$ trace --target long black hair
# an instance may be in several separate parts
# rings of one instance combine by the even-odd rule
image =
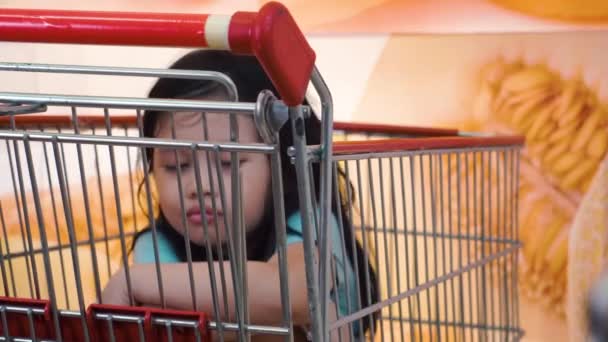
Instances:
[[[237,89],[240,102],[255,102],[260,91],[269,90],[276,94],[276,90],[257,60],[253,57],[232,54],[225,52],[209,50],[195,50],[182,57],[172,65],[170,69],[203,70],[221,72],[232,79]],[[339,209],[343,222],[343,232],[344,244],[348,259],[351,264],[358,267],[361,307],[366,307],[377,301],[378,293],[375,272],[360,244],[356,241],[354,251],[351,242],[354,237],[346,201],[332,201],[332,212],[337,215]],[[215,81],[160,78],[149,93],[149,98],[186,98],[195,94],[198,99],[214,94],[224,88]],[[283,200],[286,218],[299,212],[298,191],[296,179],[296,170],[287,153],[287,149],[294,144],[291,125],[287,123],[279,130],[279,143],[284,194]],[[267,261],[275,253],[276,245],[274,222],[274,208],[269,197],[261,222],[247,237],[247,260]],[[162,231],[174,248],[180,260],[187,261],[184,237],[170,226],[159,209],[156,228]],[[304,123],[307,143],[312,145],[321,144],[321,122],[314,114],[305,118]],[[145,111],[143,118],[143,136],[154,137],[158,119],[162,113],[157,111]],[[218,257],[214,251],[209,254],[204,247],[191,243],[192,261],[205,261]],[[320,182],[320,169],[318,163],[312,163],[312,180],[317,200],[319,196]],[[343,172],[338,171],[339,181],[334,186],[334,195],[338,189],[343,197],[346,192],[343,187],[351,186]],[[152,166],[153,158],[152,148],[145,151],[149,170],[153,174]],[[363,332],[369,328],[370,320],[363,319]],[[369,276],[369,283],[365,275],[366,271]]]

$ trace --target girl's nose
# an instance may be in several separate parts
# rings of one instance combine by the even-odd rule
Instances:
[[[196,199],[199,194],[198,189],[200,185],[200,196],[205,197],[212,195],[212,190],[211,192],[212,187],[208,178],[206,174],[206,170],[201,170],[198,175],[194,174],[189,182],[188,187],[188,192],[186,196],[191,199]],[[199,177],[198,182],[196,177]]]
[[[189,187],[189,190],[187,194],[188,198],[192,199],[196,199],[199,195],[198,188],[196,183],[193,184],[193,185]],[[204,183],[201,183],[201,189],[200,196],[205,197],[211,195],[211,192],[209,187],[204,185]]]

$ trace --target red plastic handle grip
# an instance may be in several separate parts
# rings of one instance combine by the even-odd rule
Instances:
[[[248,12],[238,12],[233,16],[229,30],[229,44],[235,53],[252,53],[256,56],[277,89],[283,101],[290,106],[298,105],[303,102],[308,84],[310,80],[316,57],[315,53],[309,45],[292,16],[284,6],[275,2],[268,2],[257,14]]]
[[[55,335],[51,322],[51,316],[50,301],[46,300],[27,299],[4,297],[0,297],[0,306],[18,307],[25,310],[29,309],[36,310],[43,310],[43,314],[34,314],[30,317],[24,312],[5,312],[8,331],[4,331],[4,325],[0,320],[0,336],[4,336],[7,332],[9,336],[15,337],[30,338],[36,337],[38,339],[53,339]]]
[[[81,44],[122,45],[165,46],[198,47],[208,47],[204,32],[204,28],[208,15],[188,14],[172,14],[112,12],[47,10],[3,9],[0,13],[0,41]]]
[[[90,335],[94,341],[108,341],[113,337],[115,341],[125,342],[136,341],[143,339],[148,341],[150,336],[150,310],[142,307],[132,307],[96,304],[91,304],[87,310],[87,317]],[[141,317],[141,323],[133,322],[123,322],[112,320],[111,327],[107,320],[101,320],[96,318],[96,313],[102,313],[107,315],[118,316],[120,315]]]
[[[0,11],[0,41],[112,45],[183,47],[199,47],[234,51],[236,53],[255,55],[269,76],[284,102],[292,106],[302,104],[315,61],[315,54],[289,12],[281,3],[269,2],[262,7],[259,12],[238,12],[231,16],[199,14],[178,14],[111,12],[8,9]]]
[[[147,341],[165,341],[170,340],[178,342],[194,341],[197,334],[202,342],[206,342],[211,340],[210,331],[207,326],[208,320],[205,313],[140,307],[135,307],[95,304],[91,304],[87,311],[87,318],[91,337],[96,341],[109,341],[111,333],[117,342],[126,342],[139,341],[142,337]],[[95,318],[98,313],[118,316],[122,315],[141,318],[141,324],[134,322],[124,322],[114,321],[110,330],[108,322]],[[162,326],[154,323],[154,319],[164,319],[168,321],[184,321],[196,323],[196,328],[186,327],[172,326],[170,334],[166,326]]]

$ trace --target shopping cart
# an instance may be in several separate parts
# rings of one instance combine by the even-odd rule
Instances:
[[[256,103],[239,102],[231,80],[222,74],[202,71],[0,63],[2,71],[213,80],[223,85],[236,102],[224,102],[0,92],[0,138],[4,141],[0,155],[4,182],[0,199],[1,250],[0,257],[0,337],[3,341],[62,340],[187,340],[277,338],[289,341],[299,337],[292,320],[286,259],[285,214],[281,201],[274,201],[282,319],[271,325],[259,325],[248,314],[248,275],[244,266],[247,240],[241,226],[242,204],[239,196],[231,196],[233,215],[227,247],[229,265],[216,271],[209,266],[208,279],[213,291],[213,310],[201,313],[194,298],[191,310],[173,310],[165,305],[160,265],[155,263],[161,308],[107,306],[101,303],[101,292],[112,274],[123,267],[127,274],[132,262],[129,247],[136,233],[146,226],[154,226],[156,214],[145,149],[153,147],[174,151],[204,151],[211,159],[228,152],[231,162],[231,187],[236,195],[242,185],[238,171],[239,152],[266,154],[271,162],[273,198],[282,198],[281,157],[276,135],[281,125],[292,125],[295,145],[288,151],[297,171],[299,205],[302,216],[310,324],[307,337],[317,342],[331,338],[339,340],[454,341],[518,340],[523,333],[519,326],[517,284],[517,198],[520,137],[478,136],[447,129],[431,129],[332,122],[331,96],[314,64],[314,54],[284,7],[270,2],[257,13],[238,12],[231,17],[216,16],[4,10],[0,17],[0,41],[208,47],[256,55],[275,85],[279,94],[261,93]],[[210,112],[253,116],[264,144],[223,143],[142,137],[142,114],[144,110]],[[308,145],[298,124],[312,109],[300,105],[310,80],[321,100],[322,138],[319,145]],[[354,274],[340,274],[331,248],[336,245],[343,255],[358,242],[363,246],[365,261],[354,266]],[[337,242],[328,229],[332,206],[346,208],[346,216],[335,217],[340,229],[350,220],[354,234],[350,241],[340,235]],[[365,283],[368,292],[351,303],[352,296],[334,296],[337,278],[347,282],[358,293]],[[227,272],[231,272],[236,315],[228,317]],[[348,313],[330,319],[331,306],[347,305]],[[192,258],[188,255],[189,289],[195,298]],[[50,107],[63,109],[65,114],[43,114]],[[198,179],[214,172],[210,166],[196,175]],[[227,200],[220,184],[216,184],[223,204]],[[40,17],[60,25],[46,25]],[[366,326],[364,338],[356,333]],[[318,162],[319,175],[311,170]],[[314,233],[321,237],[315,247]],[[233,119],[230,133],[237,131]],[[154,253],[158,262],[157,241]]]

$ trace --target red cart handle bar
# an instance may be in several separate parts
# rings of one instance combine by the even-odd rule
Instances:
[[[14,9],[3,9],[0,13],[0,41],[48,43],[173,47],[192,47],[231,51],[237,54],[255,55],[272,81],[283,101],[290,106],[296,106],[303,102],[305,94],[315,62],[315,54],[286,7],[276,2],[268,2],[257,12],[237,12],[231,15],[187,14],[73,11]]]

